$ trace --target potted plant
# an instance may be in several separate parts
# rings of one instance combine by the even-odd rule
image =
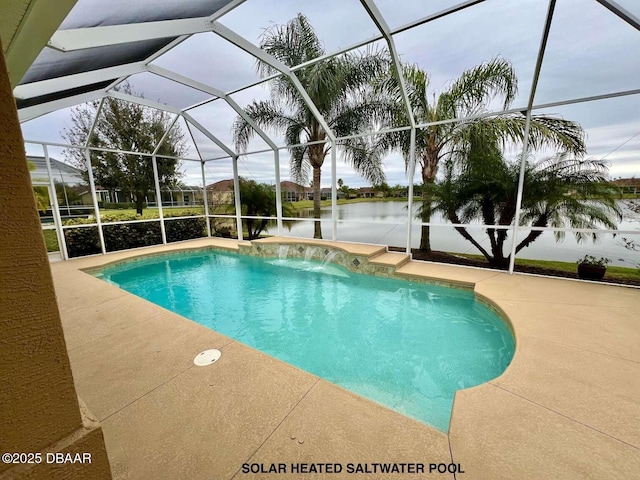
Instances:
[[[600,280],[604,277],[606,270],[606,265],[612,261],[610,259],[603,257],[597,258],[591,255],[587,255],[578,261],[578,274],[579,278],[593,280]]]

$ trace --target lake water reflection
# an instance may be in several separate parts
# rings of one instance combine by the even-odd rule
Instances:
[[[338,205],[338,240],[405,247],[407,232],[407,206],[405,202],[385,201],[381,202],[366,202]],[[524,258],[575,262],[586,254],[612,259],[612,265],[632,267],[640,262],[640,252],[635,252],[624,249],[619,235],[614,238],[612,234],[601,234],[599,242],[594,244],[591,240],[578,244],[572,234],[567,234],[562,242],[556,242],[553,233],[545,232],[532,244],[520,252],[518,256]],[[466,240],[438,214],[434,214],[431,221],[442,225],[432,226],[431,243],[434,250],[462,253],[480,253],[473,245]],[[625,217],[619,225],[618,229],[638,231],[636,235],[621,235],[635,239],[636,243],[640,243],[640,218],[625,207]],[[294,223],[290,232],[284,231],[288,235],[309,238],[313,237],[313,221],[302,221]],[[331,238],[331,207],[322,208],[322,226],[324,238]],[[489,240],[483,229],[470,227],[469,230],[482,246],[489,249]],[[418,248],[420,239],[420,225],[412,225],[412,248]],[[525,230],[519,232],[518,238],[522,239],[529,233]],[[414,212],[419,208],[419,203],[414,205]]]

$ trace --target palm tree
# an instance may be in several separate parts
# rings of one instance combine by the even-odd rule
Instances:
[[[388,113],[384,102],[379,101],[372,91],[371,80],[384,74],[390,66],[387,53],[370,51],[365,53],[349,53],[319,62],[296,71],[295,74],[328,125],[337,136],[345,136],[366,130],[370,125],[381,122]],[[300,143],[319,142],[327,140],[327,135],[291,81],[283,75],[270,81],[271,99],[267,101],[255,101],[245,108],[246,113],[260,128],[283,133],[290,152],[290,168],[292,180],[300,184],[308,184],[309,173],[313,172],[315,238],[321,238],[320,212],[321,170],[325,158],[330,151],[330,142],[303,146],[292,146]],[[285,25],[275,26],[267,30],[261,38],[260,47],[278,60],[291,67],[324,55],[324,47],[304,15],[299,14]],[[376,184],[384,180],[384,174],[381,167],[381,154],[370,137],[338,141],[344,159],[364,178]],[[233,125],[233,138],[238,151],[244,152],[256,131],[239,115]],[[277,73],[271,66],[258,61],[257,70],[262,78]]]
[[[609,229],[617,229],[615,219],[621,220],[621,211],[614,200],[620,192],[606,180],[607,165],[604,161],[593,159],[580,160],[564,152],[540,161],[526,162],[524,189],[520,224],[537,227],[596,229],[602,226]],[[450,222],[458,224],[479,220],[486,225],[512,225],[515,220],[517,192],[520,162],[506,162],[496,142],[480,134],[474,134],[465,161],[446,161],[444,180],[437,185],[435,190],[437,198],[435,209],[441,211]],[[465,227],[454,227],[458,232],[481,252],[492,267],[507,268],[510,261],[510,255],[505,256],[503,249],[508,236],[508,229],[486,228],[490,246],[487,250]],[[544,232],[532,229],[529,234],[516,245],[516,254],[532,243]],[[581,243],[589,235],[578,231],[575,238]],[[564,238],[564,232],[555,231],[556,242]],[[597,233],[592,233],[592,240],[597,240]]]
[[[247,218],[243,220],[247,230],[246,240],[251,240],[259,238],[263,231],[268,231],[269,226],[273,223],[270,218],[276,214],[276,196],[274,186],[239,177],[239,183],[240,199],[242,215],[254,218]],[[286,216],[293,216],[294,210],[289,202],[283,202],[283,207]],[[230,207],[235,211],[235,195],[233,203]],[[291,223],[285,221],[285,225],[290,229]]]
[[[416,130],[415,150],[416,166],[421,171],[423,184],[421,219],[425,223],[430,221],[433,196],[433,188],[440,162],[449,160],[468,143],[470,131],[480,122],[485,130],[503,146],[509,142],[520,142],[524,139],[525,115],[521,113],[495,116],[460,122],[449,122],[456,118],[466,118],[483,113],[494,99],[499,99],[504,109],[509,108],[517,93],[517,79],[515,71],[507,59],[495,58],[490,61],[467,70],[438,95],[428,92],[429,82],[428,74],[415,65],[403,67],[409,101],[417,123],[444,122]],[[530,125],[529,144],[532,149],[548,146],[581,156],[585,151],[582,129],[577,123],[547,116],[533,116]],[[379,90],[390,99],[390,107],[393,126],[409,126],[408,115],[401,96],[401,90],[395,77],[391,76],[379,84]],[[384,146],[389,150],[399,149],[408,164],[410,147],[410,131],[388,133],[384,139]],[[431,251],[429,226],[422,226],[420,249]]]

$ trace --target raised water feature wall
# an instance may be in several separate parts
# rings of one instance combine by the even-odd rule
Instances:
[[[353,272],[372,274],[387,276],[392,276],[395,270],[392,266],[391,271],[386,267],[381,269],[379,265],[374,265],[369,262],[368,256],[352,254],[341,249],[322,245],[310,245],[303,243],[292,243],[285,245],[274,243],[262,243],[252,242],[251,245],[240,245],[239,248],[240,253],[264,258],[271,257],[282,259],[298,259],[310,261],[329,262],[343,267]],[[283,256],[283,251],[287,254]]]

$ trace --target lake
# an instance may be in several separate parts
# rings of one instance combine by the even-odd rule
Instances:
[[[405,247],[407,231],[407,206],[405,202],[388,201],[345,204],[337,206],[338,226],[337,240],[344,241],[380,244]],[[578,244],[572,234],[567,233],[563,241],[556,242],[552,232],[544,232],[535,242],[520,252],[518,256],[522,258],[575,262],[586,254],[612,259],[612,265],[633,267],[640,262],[640,252],[635,252],[625,249],[619,235],[614,238],[612,234],[601,234],[599,242],[594,244],[591,240]],[[451,227],[440,214],[433,214],[431,222],[440,224],[431,228],[431,245],[434,250],[462,253],[481,254],[478,250]],[[621,235],[635,239],[636,243],[640,243],[640,216],[624,206],[624,220],[618,225],[619,230],[631,230],[639,232],[634,235]],[[286,235],[308,238],[313,237],[313,222],[308,220],[294,223],[289,233],[285,228]],[[331,207],[326,207],[321,210],[322,222],[322,230],[324,238],[331,238]],[[468,230],[485,249],[490,250],[487,234],[480,228],[469,228]],[[420,227],[416,218],[412,230],[412,248],[418,248],[420,239]],[[521,241],[528,233],[526,230],[519,232],[518,237]],[[414,212],[420,207],[420,201],[414,204]],[[508,240],[506,250],[510,249],[510,240]],[[273,226],[270,233],[276,233]]]

